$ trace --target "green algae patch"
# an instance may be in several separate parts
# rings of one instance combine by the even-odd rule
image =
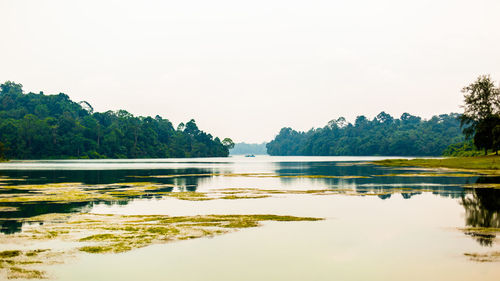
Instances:
[[[221,189],[213,190],[214,194],[218,194],[219,199],[240,199],[263,198],[279,195],[304,195],[325,196],[332,195],[355,196],[381,196],[393,194],[412,194],[416,192],[439,192],[435,190],[425,189],[401,188],[392,188],[385,191],[383,190],[379,190],[361,191],[353,189],[328,189],[306,190],[296,190],[274,189],[243,188],[242,188],[232,188],[228,189]]]
[[[500,184],[496,183],[473,183],[475,184],[470,184],[464,185],[464,187],[469,188],[479,188],[496,189],[500,189]]]
[[[366,176],[342,176],[320,175],[301,175],[287,174],[265,173],[214,173],[212,174],[188,174],[166,175],[161,175],[139,176],[130,176],[128,177],[141,178],[159,178],[157,179],[166,178],[193,177],[238,177],[244,177],[267,178],[334,178],[345,179],[366,178],[370,178]]]
[[[281,194],[335,195],[336,194],[354,196],[383,195],[378,192],[361,192],[351,189],[298,190],[262,189],[255,188],[217,189],[206,192],[184,191],[165,191],[165,188],[174,188],[174,185],[168,184],[161,184],[149,182],[128,182],[124,183],[89,185],[79,183],[61,183],[37,185],[22,185],[4,186],[1,188],[10,188],[23,191],[22,192],[8,195],[0,195],[0,204],[5,204],[20,203],[24,204],[45,202],[62,204],[76,202],[116,202],[134,198],[168,197],[180,200],[193,201],[261,199]],[[279,176],[282,177],[296,177],[313,178],[318,177],[341,178],[355,178],[350,176],[343,177],[329,176]],[[383,191],[384,195],[392,193],[405,193],[411,191],[405,191],[398,189],[392,189],[389,191]],[[420,174],[420,176],[463,176],[455,174]],[[7,207],[0,206],[0,212],[7,212],[16,211],[15,207]],[[414,176],[414,174],[399,174],[397,175],[384,175],[387,176]]]
[[[35,185],[20,185],[2,186],[2,188],[8,188],[25,191],[7,196],[0,196],[0,203],[20,203],[43,202],[60,203],[77,202],[100,201],[118,201],[126,198],[139,197],[154,194],[158,190],[164,189],[166,187],[172,187],[172,185],[147,182],[130,182],[126,183],[122,183],[95,185],[87,185],[80,183],[55,183]]]
[[[0,258],[9,258],[16,257],[22,254],[22,252],[18,250],[6,250],[8,251],[4,251],[0,252]]]
[[[180,200],[197,201],[201,201],[212,200],[216,198],[209,198],[205,193],[195,192],[169,192],[164,194],[165,195],[169,197],[173,197],[176,198]]]
[[[494,252],[480,253],[464,253],[464,256],[468,257],[470,260],[478,262],[500,262],[500,251],[492,251]]]
[[[267,195],[261,194],[263,195],[258,195],[244,194],[240,195],[230,194],[232,195],[228,195],[220,197],[219,199],[229,200],[248,199],[258,199],[267,198],[271,196],[272,195]]]
[[[184,191],[171,191],[177,186],[170,184],[163,184],[151,182],[130,182],[90,185],[77,182],[73,183],[56,183],[33,185],[12,185],[2,186],[2,188],[19,190],[15,194],[0,194],[0,204],[6,205],[16,203],[26,204],[47,202],[60,204],[78,202],[117,202],[134,198],[170,197],[180,200],[195,201],[260,199],[282,194],[335,195],[333,194],[366,196],[371,195],[382,195],[377,192],[358,192],[352,189],[301,190],[267,190],[254,188],[230,189],[219,189],[206,192]],[[359,176],[335,176],[313,175],[280,175],[269,173],[248,173],[246,174],[212,174],[217,176],[275,177],[286,178],[332,178],[345,179],[364,178]],[[394,174],[381,176],[470,176],[465,174],[444,174],[429,173],[425,174]],[[0,206],[0,212],[8,212],[15,211],[14,207]],[[390,192],[407,192],[394,189]]]
[[[389,159],[371,162],[372,164],[395,167],[414,167],[437,168],[444,168],[457,171],[472,172],[489,175],[500,175],[500,157],[492,155],[493,156],[467,157],[455,157],[435,159]]]
[[[8,278],[11,279],[45,279],[46,277],[44,272],[43,271],[28,269],[17,267],[10,267],[9,269],[9,273]]]
[[[156,175],[140,176],[134,175],[128,176],[126,177],[137,178],[156,178],[160,179],[169,178],[190,177],[200,177],[215,176],[219,174],[173,174],[171,175]]]
[[[112,240],[117,239],[117,236],[113,234],[107,233],[105,234],[101,234],[93,235],[82,238],[79,240],[80,242],[89,241],[101,241]]]
[[[279,222],[318,221],[324,218],[287,216],[267,214],[243,215],[214,215],[180,216],[151,215],[141,216],[109,215],[81,214],[54,214],[42,215],[23,220],[33,225],[22,232],[6,236],[0,236],[0,243],[9,243],[9,241],[18,241],[19,245],[26,247],[41,241],[51,241],[64,242],[73,246],[59,253],[54,249],[39,249],[27,250],[14,249],[0,252],[0,273],[10,278],[38,279],[47,277],[45,272],[33,267],[66,261],[76,253],[81,252],[89,254],[109,254],[126,252],[151,245],[220,235],[241,229],[260,226],[262,222],[269,221]]]
[[[459,228],[459,230],[463,232],[466,235],[471,237],[479,243],[484,246],[491,246],[497,238],[497,235],[500,234],[500,228],[490,227],[469,227],[465,228]]]
[[[475,237],[493,239],[496,237],[496,234],[500,234],[500,228],[488,227],[469,227],[465,228],[460,228],[458,229],[464,232],[464,234],[469,235]]]
[[[0,280],[2,275],[9,279],[43,279],[47,278],[46,274],[44,271],[34,268],[34,266],[38,266],[46,264],[52,264],[62,262],[57,258],[59,254],[46,249],[35,249],[26,251],[16,250],[0,251]]]
[[[365,176],[343,176],[321,175],[305,175],[301,174],[297,175],[293,174],[284,174],[262,173],[242,173],[240,174],[220,174],[220,176],[233,177],[247,177],[268,178],[321,178],[342,179],[348,179],[365,178],[369,178],[371,177]]]
[[[401,174],[394,174],[376,175],[373,176],[383,177],[385,176],[388,177],[474,177],[478,175],[476,174],[468,174],[448,173],[403,173]]]
[[[469,227],[465,228],[461,228],[459,229],[465,232],[483,233],[487,234],[496,233],[500,233],[500,228],[488,227]]]

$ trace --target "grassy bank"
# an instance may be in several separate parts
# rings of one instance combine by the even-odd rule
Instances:
[[[376,161],[372,163],[385,166],[414,167],[437,168],[444,168],[463,171],[471,171],[486,174],[500,174],[500,156],[490,155],[492,156],[464,157],[455,157],[436,159],[391,159]]]

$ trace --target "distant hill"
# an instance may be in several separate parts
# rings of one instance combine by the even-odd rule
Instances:
[[[266,143],[264,142],[260,144],[250,144],[242,142],[243,143],[236,143],[234,147],[234,148],[229,150],[230,155],[244,155],[248,154],[261,155],[267,154]]]

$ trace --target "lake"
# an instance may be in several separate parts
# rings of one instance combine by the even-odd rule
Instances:
[[[500,275],[500,241],[497,236],[500,226],[500,189],[476,188],[476,183],[499,183],[500,178],[472,173],[378,166],[369,162],[388,157],[283,157],[257,156],[253,158],[234,156],[227,158],[179,159],[19,161],[0,163],[0,251],[4,251],[4,262],[0,261],[0,279],[10,277],[25,279],[45,277],[58,280],[348,280],[498,280]],[[168,228],[169,217],[182,217],[173,228]],[[95,245],[102,245],[103,252],[98,253]],[[130,229],[119,228],[127,223]]]

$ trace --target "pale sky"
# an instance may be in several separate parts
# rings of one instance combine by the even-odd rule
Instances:
[[[352,122],[358,114],[372,118],[382,110],[396,117],[406,112],[428,118],[433,115],[461,111],[462,97],[461,88],[483,74],[491,74],[495,81],[500,81],[500,1],[496,0],[378,0],[330,1],[258,0],[131,1],[127,0],[45,1],[0,0],[0,82],[12,80],[24,85],[25,91],[43,91],[47,94],[67,93],[74,101],[86,100],[98,111],[125,109],[136,115],[160,115],[176,124],[195,118],[201,129],[220,137],[230,137],[237,142],[258,142],[271,140],[281,127],[288,126],[302,130],[324,126],[330,120],[343,116]]]

